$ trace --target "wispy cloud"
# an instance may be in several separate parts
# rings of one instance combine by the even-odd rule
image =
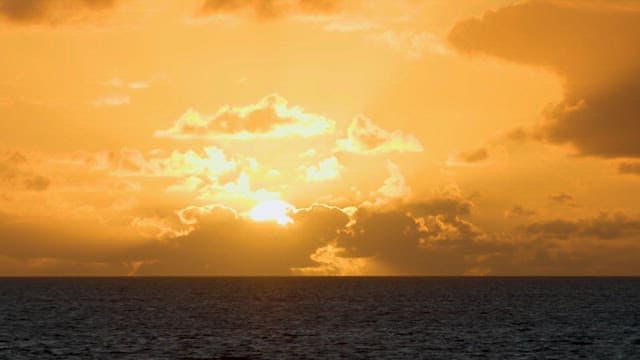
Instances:
[[[130,104],[130,95],[109,95],[107,96],[101,97],[97,99],[92,104],[97,107],[113,107],[122,106]]]

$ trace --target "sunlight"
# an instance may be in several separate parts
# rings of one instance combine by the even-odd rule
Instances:
[[[296,209],[294,206],[282,200],[268,200],[270,201],[265,201],[258,204],[247,214],[252,220],[260,222],[269,221],[274,221],[280,225],[285,225],[293,223],[293,219],[288,214]]]

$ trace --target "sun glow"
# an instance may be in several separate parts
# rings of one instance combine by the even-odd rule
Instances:
[[[273,221],[281,225],[285,225],[293,223],[293,219],[288,214],[296,209],[294,206],[282,200],[269,200],[257,204],[253,209],[249,211],[248,215],[252,220],[260,222]]]

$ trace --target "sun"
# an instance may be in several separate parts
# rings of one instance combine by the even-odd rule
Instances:
[[[288,214],[296,209],[294,206],[282,200],[269,200],[257,204],[254,208],[249,211],[248,215],[252,220],[260,222],[273,221],[281,225],[285,225],[293,223],[293,219]]]

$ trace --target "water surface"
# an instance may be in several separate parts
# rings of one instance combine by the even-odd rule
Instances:
[[[640,359],[640,278],[288,278],[0,278],[0,358],[5,359],[121,359],[264,359],[377,358],[400,359],[504,358],[515,359],[542,358]]]

